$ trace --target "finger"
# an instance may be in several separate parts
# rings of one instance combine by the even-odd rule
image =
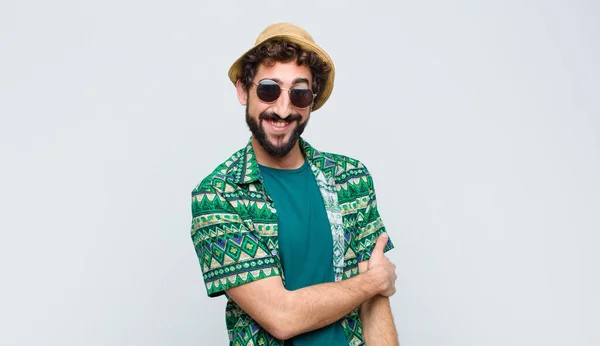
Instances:
[[[375,247],[373,251],[375,254],[375,252],[379,252],[383,254],[383,250],[384,250],[386,243],[387,245],[388,236],[386,232],[384,232],[377,238]]]
[[[396,288],[394,286],[393,288],[389,288],[389,289],[385,291],[383,295],[387,297],[389,297],[393,296],[396,292]]]

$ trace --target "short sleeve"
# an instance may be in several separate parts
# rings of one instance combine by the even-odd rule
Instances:
[[[362,184],[366,184],[365,189],[359,189],[365,192],[357,197],[359,209],[357,222],[358,230],[355,236],[355,244],[357,260],[359,263],[369,259],[374,248],[377,239],[386,229],[378,210],[377,206],[377,202],[373,179],[367,171]],[[387,252],[395,247],[388,232],[388,241],[383,252]]]
[[[192,212],[191,237],[201,268],[208,296],[215,297],[224,294],[226,290],[246,283],[272,276],[280,276],[280,266],[278,258],[272,255],[268,247],[258,234],[248,229],[240,216],[236,211],[220,193],[213,188],[209,188],[201,190],[195,189],[192,194],[191,207]]]

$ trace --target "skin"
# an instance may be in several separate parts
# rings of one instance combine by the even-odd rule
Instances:
[[[360,319],[363,325],[363,335],[366,345],[390,346],[399,345],[398,337],[390,306],[389,296],[379,294],[361,304],[360,315]],[[360,273],[364,273],[368,270],[370,270],[369,266],[373,264],[373,257],[368,261],[359,262],[359,269]],[[384,256],[383,252],[374,252],[372,256]],[[376,257],[375,262],[381,260]]]
[[[389,297],[395,293],[396,267],[383,253],[388,234],[383,234],[378,238],[370,260],[359,263],[360,274],[347,280],[316,285],[292,291],[286,290],[280,277],[272,277],[256,281],[227,290],[228,295],[257,322],[277,339],[285,340],[306,332],[321,328],[337,321],[352,311],[356,306],[361,306],[360,313],[366,344],[371,345],[398,345],[398,339],[390,310]],[[276,128],[267,121],[260,120],[260,114],[273,112],[283,119],[294,113],[301,115],[300,122],[307,122],[310,116],[310,107],[302,109],[293,106],[286,91],[273,103],[264,103],[257,97],[254,84],[247,91],[239,81],[236,85],[238,100],[244,106],[248,106],[248,114],[264,128],[267,140],[273,145],[282,146],[290,139],[292,132],[299,122],[291,122],[283,128]],[[312,85],[312,74],[307,66],[299,66],[294,62],[285,63],[277,62],[272,66],[260,65],[254,79],[256,83],[264,78],[277,79],[281,87],[290,88],[299,84],[307,86]],[[270,167],[281,169],[293,169],[301,167],[304,161],[304,156],[297,142],[285,156],[275,157],[266,152],[253,137],[252,143],[258,163]]]

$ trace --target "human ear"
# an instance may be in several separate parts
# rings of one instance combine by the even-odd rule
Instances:
[[[239,78],[236,83],[236,87],[237,95],[239,101],[241,105],[245,106],[247,104],[248,92],[244,86],[241,82]]]

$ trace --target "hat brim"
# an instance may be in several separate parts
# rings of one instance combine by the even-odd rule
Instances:
[[[333,62],[329,55],[319,46],[311,42],[299,38],[295,36],[285,35],[275,35],[266,40],[257,44],[248,50],[236,60],[229,70],[228,75],[233,84],[235,85],[237,81],[241,76],[242,64],[244,57],[250,52],[258,46],[268,41],[276,39],[283,39],[299,45],[303,50],[315,52],[320,59],[326,63],[330,68],[325,84],[321,93],[321,95],[317,95],[318,101],[312,106],[312,111],[315,111],[322,107],[332,93],[334,84],[335,70]]]

